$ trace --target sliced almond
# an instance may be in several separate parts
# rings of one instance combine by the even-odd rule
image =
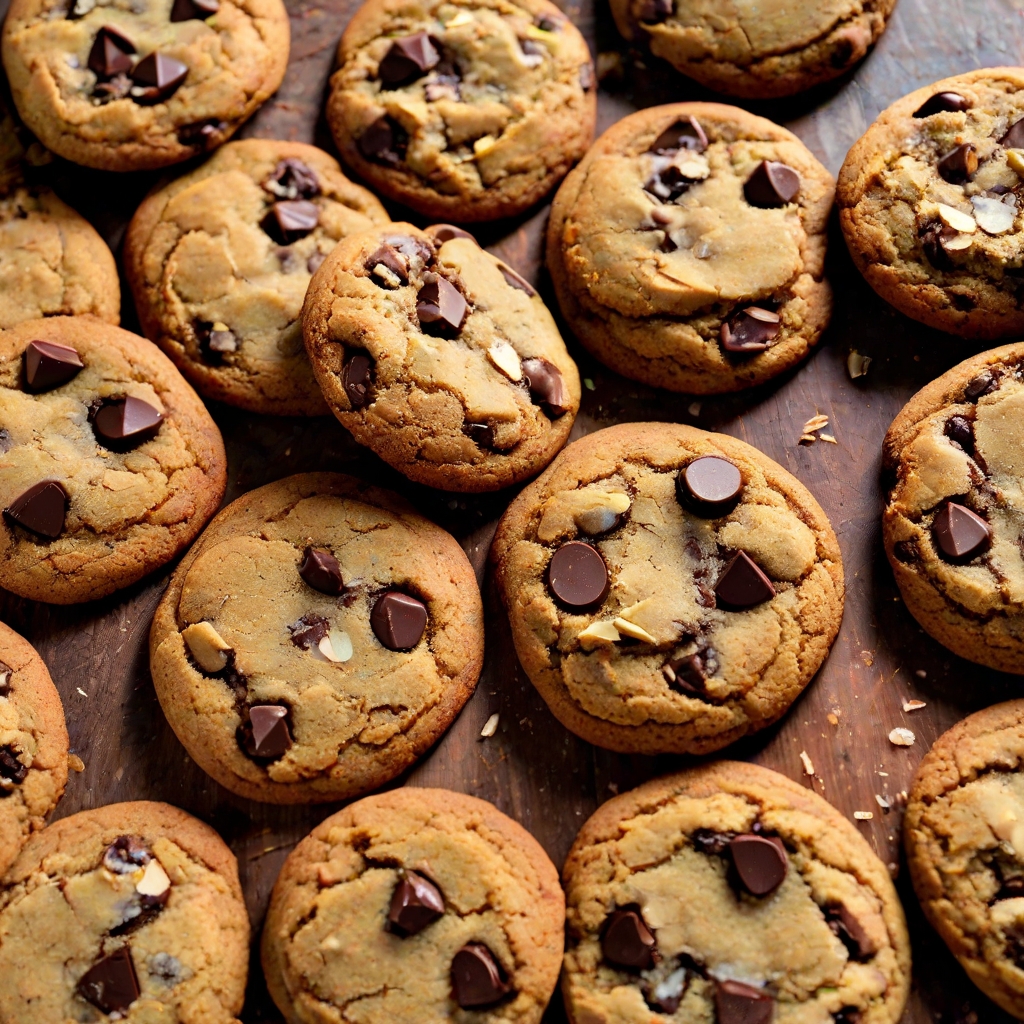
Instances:
[[[973,243],[973,237],[969,234],[960,233],[949,238],[942,238],[941,243],[942,247],[948,251],[962,251],[968,249]]]
[[[646,643],[656,644],[656,640],[652,635],[642,628],[626,619],[620,617],[613,620],[612,626],[621,634]]]
[[[937,206],[939,216],[946,225],[959,233],[972,234],[977,230],[977,225],[973,217],[955,208],[939,202]]]
[[[396,288],[400,286],[402,282],[398,275],[392,270],[382,263],[378,263],[372,270],[372,274],[380,279],[391,288]]]
[[[488,358],[493,365],[512,381],[517,382],[521,380],[523,376],[521,360],[517,352],[508,342],[498,341],[490,346],[487,351]]]
[[[781,323],[781,318],[779,314],[770,310],[755,306],[749,306],[744,309],[744,313],[751,318],[762,322],[771,323]]]
[[[474,155],[479,157],[484,155],[495,147],[496,141],[495,137],[491,135],[486,135],[475,140],[473,144]]]
[[[1005,234],[1013,230],[1016,217],[1016,207],[1005,204],[1002,200],[981,196],[974,196],[971,200],[975,213],[975,218],[979,227],[988,234],[995,236]]]
[[[851,379],[856,379],[866,376],[872,361],[872,357],[864,355],[853,349],[848,355],[847,364],[848,373]]]
[[[903,708],[904,712],[909,712],[922,709],[927,706],[925,701],[913,699],[909,699],[903,701]]]
[[[1024,178],[1024,150],[1016,149],[1011,149],[1007,151],[1007,162],[1011,169],[1021,177]]]
[[[344,663],[351,659],[353,655],[353,645],[349,634],[343,630],[337,629],[330,629],[328,636],[335,655],[335,660],[339,663]]]
[[[329,662],[336,663],[340,660],[335,653],[330,635],[325,635],[319,642],[317,646],[320,652]]]
[[[578,638],[581,644],[589,649],[602,644],[612,644],[617,642],[621,639],[618,631],[612,622],[606,620],[592,623],[578,634]]]
[[[829,425],[829,417],[821,414],[818,414],[806,421],[802,429],[805,434],[822,429]]]
[[[189,626],[182,632],[182,636],[195,660],[205,672],[215,673],[222,670],[227,664],[227,655],[232,649],[209,622],[203,621]]]
[[[162,896],[170,887],[171,883],[169,876],[155,857],[147,863],[140,879],[136,884],[136,890],[140,895],[154,897]]]

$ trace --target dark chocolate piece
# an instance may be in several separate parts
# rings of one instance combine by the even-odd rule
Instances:
[[[397,165],[403,161],[408,142],[408,133],[393,119],[385,115],[366,128],[356,142],[362,156],[368,160],[389,165]]]
[[[787,872],[788,860],[784,845],[780,839],[751,833],[736,836],[729,844],[729,852],[739,880],[748,893],[759,897],[767,895],[775,891],[784,880]]]
[[[373,368],[373,359],[366,353],[357,352],[351,356],[344,365],[343,372],[343,387],[351,405],[354,410],[361,409],[370,402],[369,388],[372,382]]]
[[[395,889],[391,901],[387,918],[392,931],[405,937],[417,934],[443,915],[445,911],[445,902],[439,889],[424,876],[414,871],[406,870]]]
[[[749,556],[741,550],[733,558],[724,569],[715,587],[715,595],[722,605],[735,610],[743,610],[774,598],[776,592],[770,580]]]
[[[775,1005],[774,999],[767,993],[750,985],[735,981],[719,981],[715,980],[715,999],[717,1024],[768,1024],[773,1017]]]
[[[135,44],[116,27],[109,25],[104,25],[99,29],[88,57],[88,66],[100,79],[112,79],[117,75],[130,72],[134,65]]]
[[[940,176],[949,183],[961,185],[969,181],[978,170],[979,163],[976,148],[972,143],[965,143],[955,148],[940,159],[937,165],[937,169]]]
[[[702,152],[707,149],[709,143],[705,131],[696,119],[690,116],[679,119],[661,133],[650,147],[648,152],[659,154],[671,154],[683,149],[698,152]]]
[[[315,204],[306,200],[283,200],[274,203],[260,222],[261,228],[279,244],[287,246],[299,240],[315,230],[319,222],[320,210]]]
[[[421,31],[416,34],[396,39],[380,63],[378,70],[378,76],[384,88],[392,88],[414,81],[438,65],[441,59],[438,49],[426,32]]]
[[[123,946],[97,961],[79,980],[76,987],[77,994],[106,1014],[124,1014],[141,993],[135,969],[128,946]]]
[[[494,1005],[513,990],[496,959],[487,946],[474,942],[467,944],[457,951],[451,964],[451,985],[457,1004],[464,1009],[480,1008]]]
[[[1024,117],[1013,123],[1001,139],[999,140],[1001,145],[1007,148],[1024,148]]]
[[[422,638],[427,624],[428,616],[427,607],[423,602],[400,591],[388,591],[379,597],[375,603],[370,616],[371,626],[375,635],[382,645],[392,651],[406,651],[415,648]]]
[[[608,917],[603,927],[601,938],[602,950],[605,960],[617,966],[633,970],[647,970],[654,966],[657,957],[656,940],[644,921],[639,907],[627,907],[615,911]]]
[[[956,92],[942,92],[931,96],[912,116],[916,118],[925,118],[940,112],[961,112],[970,108],[970,103],[966,98]]]
[[[860,961],[870,959],[878,950],[878,946],[869,936],[861,923],[844,903],[827,907],[825,913],[826,919],[833,933],[844,943],[853,959]]]
[[[174,0],[170,17],[171,23],[192,20],[204,20],[219,11],[219,0]]]
[[[743,354],[762,352],[768,349],[781,330],[781,317],[773,311],[755,306],[749,306],[737,312],[722,325],[721,332],[722,347],[729,352]]]
[[[156,435],[164,419],[164,414],[148,403],[131,395],[124,398],[103,401],[92,417],[93,430],[98,440],[106,447],[118,451],[130,450],[151,439]]]
[[[32,486],[11,502],[9,506],[3,510],[3,515],[8,521],[42,537],[53,539],[59,536],[63,530],[68,502],[68,497],[64,489],[56,480],[45,480]]]
[[[801,181],[799,174],[787,165],[780,162],[762,161],[744,185],[744,195],[750,205],[761,208],[775,208],[784,206],[795,200],[800,191]]]
[[[307,650],[317,646],[328,634],[330,625],[327,619],[314,613],[306,613],[296,622],[289,626],[292,642],[296,646]]]
[[[292,739],[287,722],[288,708],[278,705],[256,705],[248,709],[248,729],[246,735],[246,747],[251,756],[273,760],[282,756],[292,746]]]
[[[130,74],[136,88],[132,88],[131,97],[139,104],[147,105],[159,103],[169,98],[184,83],[189,70],[187,65],[176,59],[159,52],[153,52],[138,62]]]
[[[936,515],[933,521],[933,537],[940,552],[945,559],[955,563],[960,563],[969,561],[989,547],[992,535],[991,529],[986,521],[969,509],[949,500]]]
[[[715,456],[703,456],[689,463],[677,476],[677,489],[681,502],[688,508],[703,518],[714,519],[726,514],[735,506],[743,491],[743,479],[739,469],[731,461]]]
[[[461,329],[469,311],[469,304],[459,290],[444,277],[435,275],[433,280],[423,285],[418,292],[416,310],[421,326],[433,328],[444,333],[456,333]]]
[[[177,131],[177,138],[182,145],[206,149],[221,135],[225,132],[228,126],[226,122],[217,118],[208,118],[181,126]]]
[[[263,183],[263,189],[282,200],[311,199],[321,194],[321,187],[317,174],[308,164],[296,158],[285,158],[278,162],[273,172]]]
[[[318,591],[332,596],[340,594],[344,588],[343,578],[338,561],[328,549],[310,547],[305,548],[303,560],[298,569],[300,576],[309,586]]]
[[[583,541],[570,541],[557,549],[550,560],[547,573],[548,585],[555,597],[564,606],[572,610],[596,607],[603,602],[610,588],[610,579],[606,563],[597,549]]]
[[[547,360],[539,358],[528,358],[521,362],[524,378],[532,396],[551,418],[557,418],[565,414],[570,409],[570,396],[563,377],[559,369]]]
[[[78,353],[74,348],[56,343],[36,340],[29,343],[24,352],[23,361],[25,380],[27,389],[36,393],[50,390],[72,379],[80,372],[84,365]]]

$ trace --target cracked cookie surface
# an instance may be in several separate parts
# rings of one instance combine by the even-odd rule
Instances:
[[[324,821],[290,854],[275,885],[262,941],[262,959],[270,993],[290,1024],[357,1020],[365,1024],[437,1024],[446,1021],[539,1023],[557,980],[563,950],[564,900],[556,870],[536,840],[517,823],[483,800],[444,790],[408,787],[360,800]],[[495,1003],[460,1008],[450,975],[454,956],[468,945],[484,945],[509,991]],[[412,871],[429,881],[441,894],[445,911],[413,935],[387,930],[393,895]]]
[[[248,965],[249,923],[233,854],[211,828],[175,807],[155,802],[130,802],[82,812],[54,823],[29,842],[5,879],[6,889],[0,897],[0,1013],[9,1024],[36,1024],[40,1021],[90,1021],[123,1020],[133,1024],[235,1024],[242,1006]]]
[[[0,334],[0,509],[0,585],[20,596],[61,605],[96,599],[132,583],[167,562],[191,542],[220,503],[226,484],[226,459],[220,433],[202,403],[166,357],[147,340],[90,317],[56,317],[23,323]],[[36,391],[27,390],[25,351],[39,341],[71,348],[83,367],[66,364],[71,378]],[[124,440],[103,442],[96,419],[99,408],[138,400],[138,410],[160,417],[155,428]],[[11,514],[32,489],[51,480],[54,486],[17,514]]]
[[[434,219],[467,222],[514,216],[543,198],[585,152],[592,138],[596,114],[596,78],[587,45],[576,28],[555,5],[544,0],[374,0],[361,6],[345,30],[338,52],[339,69],[332,77],[326,117],[345,161],[383,193]]]
[[[184,558],[157,610],[150,637],[151,668],[158,696],[173,730],[199,765],[227,788],[248,798],[277,803],[328,801],[354,796],[382,785],[408,767],[445,731],[474,690],[484,655],[482,607],[474,572],[458,543],[391,493],[334,473],[293,476],[250,492],[225,508]],[[277,714],[286,723],[259,746],[260,718]],[[306,564],[312,549],[319,571]],[[403,594],[381,605],[385,594]]]
[[[768,769],[746,763],[720,762],[655,780],[605,803],[582,828],[562,870],[567,897],[568,935],[562,986],[573,1024],[650,1024],[654,1022],[762,1021],[795,1022],[860,1020],[867,1024],[896,1024],[906,1003],[910,978],[910,949],[903,912],[888,873],[856,828],[814,792]],[[757,896],[745,886],[752,879],[737,870],[742,844],[767,848],[776,868],[773,890]],[[634,931],[623,941],[623,916]],[[637,943],[645,931],[653,942]],[[617,936],[611,926],[620,918]]]
[[[1019,426],[1024,410],[1024,343],[991,350],[963,362],[917,393],[890,426],[883,446],[884,466],[893,476],[883,517],[885,548],[906,606],[928,633],[962,657],[1007,672],[1024,674],[1024,469]]]
[[[808,683],[825,658],[843,615],[843,573],[838,544],[824,512],[802,484],[757,450],[728,436],[667,424],[625,424],[596,432],[572,444],[514,501],[499,524],[491,554],[521,664],[557,718],[583,739],[613,750],[641,753],[707,753],[777,721]],[[682,502],[680,474],[704,457],[733,474],[739,484],[730,505],[697,511]],[[578,601],[572,590],[579,577],[554,560],[585,555],[598,584]]]
[[[547,263],[563,314],[584,347],[621,375],[670,390],[704,394],[734,391],[763,382],[802,361],[819,339],[831,313],[831,290],[823,277],[827,222],[833,196],[834,180],[797,137],[769,121],[731,106],[686,102],[636,112],[605,132],[558,190],[547,229]],[[779,187],[756,188],[768,162]],[[747,310],[754,308],[764,327],[751,333]]]
[[[389,222],[388,214],[372,194],[348,180],[332,157],[315,147],[293,142],[252,139],[227,144],[201,167],[148,196],[134,216],[125,243],[126,269],[145,334],[162,347],[201,394],[254,412],[287,415],[322,415],[328,412],[303,348],[300,311],[312,274],[341,238]],[[298,213],[300,224],[288,219]]]

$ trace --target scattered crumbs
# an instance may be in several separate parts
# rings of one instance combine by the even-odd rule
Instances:
[[[117,770],[115,771],[114,776],[115,781],[120,782],[124,774],[124,766],[119,766]]]
[[[885,777],[885,778],[889,777],[889,773],[880,770],[875,773],[881,777]]]
[[[608,782],[607,788],[611,793],[617,795],[619,792],[619,787],[618,783],[612,782]]]
[[[815,435],[811,434],[804,434],[799,438],[800,443],[814,443],[817,439]]]
[[[911,730],[904,728],[894,728],[889,734],[889,739],[892,744],[897,746],[906,747],[912,746],[916,739],[915,735]]]
[[[699,402],[695,401],[688,406],[688,413],[695,418],[699,416],[703,405]]]
[[[839,443],[833,435],[823,433],[819,435],[819,439],[825,442],[835,444]]]
[[[584,384],[587,389],[591,391],[595,390],[596,386],[593,380],[589,378],[584,378]]]
[[[904,712],[910,712],[921,709],[927,706],[925,701],[914,699],[905,699],[903,702],[903,708]]]
[[[802,429],[804,433],[810,433],[814,431],[818,431],[829,425],[829,417],[822,414],[818,414],[806,421]]]
[[[920,669],[915,671],[915,675],[920,678],[923,679],[927,678],[927,674],[926,670]]]
[[[811,776],[815,774],[813,763],[806,751],[801,751],[799,755],[803,765],[804,769],[806,775]]]
[[[68,767],[75,772],[81,772],[85,770],[85,765],[81,758],[77,754],[69,753],[68,758]]]
[[[495,712],[489,717],[481,730],[480,735],[481,738],[489,738],[495,735],[499,720],[499,713]]]
[[[838,726],[839,722],[838,715],[831,711],[827,716],[827,720],[831,726]]]
[[[454,510],[458,509],[458,500],[451,500],[447,502],[447,506],[450,510]]]
[[[875,800],[884,813],[888,813],[891,808],[891,803],[883,796],[875,793]]]
[[[82,696],[88,698],[88,694],[80,687],[76,687],[77,692]]]
[[[860,653],[861,658],[866,667],[871,667],[874,663],[873,651],[863,650]]]
[[[293,448],[289,447],[284,451],[284,456],[288,458],[291,454]]]
[[[848,373],[851,379],[856,379],[866,376],[872,361],[872,357],[860,354],[857,350],[851,350],[847,359],[847,365]]]
[[[855,811],[853,816],[855,820],[864,821],[872,820],[874,816],[873,812],[869,811]]]

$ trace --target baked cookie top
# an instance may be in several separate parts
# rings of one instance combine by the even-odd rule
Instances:
[[[54,808],[64,792],[68,773],[68,738],[61,700],[44,663],[32,645],[0,621],[0,877],[4,874],[30,835],[43,827],[46,817]]]
[[[580,831],[564,867],[568,929],[563,988],[571,1019],[578,1024],[645,1024],[658,1021],[764,1024],[768,1021],[861,1021],[865,1024],[896,1024],[906,1003],[910,979],[910,949],[903,912],[888,873],[856,828],[814,792],[758,765],[725,761],[655,780],[605,803]]]
[[[843,570],[836,537],[821,507],[798,481],[757,450],[733,438],[678,425],[628,423],[599,431],[573,443],[514,501],[499,524],[492,551],[520,662],[560,722],[590,742],[622,752],[706,754],[770,724],[782,715],[820,666],[839,627],[843,604]]]
[[[320,415],[328,412],[305,355],[299,314],[311,276],[338,241],[348,235],[389,221],[386,211],[371,193],[346,179],[335,160],[318,148],[293,142],[253,139],[226,144],[199,168],[149,195],[134,216],[126,240],[126,269],[145,334],[160,345],[201,394],[256,412],[290,415]]]
[[[142,338],[90,317],[56,317],[22,323],[0,335],[0,585],[22,597],[64,605],[97,598],[129,585],[171,559],[193,539],[222,500],[226,480],[226,460],[220,433],[202,403],[166,357]]]
[[[652,108],[626,117],[603,134],[557,192],[548,226],[548,263],[563,311],[583,343],[620,374],[655,385],[699,394],[730,391],[762,382],[803,359],[827,324],[832,296],[823,278],[827,220],[833,197],[834,180],[797,137],[773,123],[730,106],[690,102]]]
[[[307,352],[327,403],[354,437],[412,480],[452,491],[492,491],[526,479],[547,464],[567,439],[580,403],[580,379],[551,315],[531,285],[460,229],[438,224],[422,232],[410,224],[396,223],[348,237],[330,254],[311,282],[302,315]]]
[[[474,690],[483,660],[482,603],[473,570],[458,542],[391,493],[338,474],[308,474],[287,478],[243,495],[219,514],[179,566],[155,614],[150,640],[151,666],[158,697],[172,727],[200,766],[231,791],[253,799],[281,803],[344,799],[378,787],[404,770],[444,732]]]
[[[1024,170],[1024,72],[1019,68],[981,69],[937,82],[904,97],[884,111],[849,153],[840,174],[837,196],[842,227],[855,262],[873,288],[902,312],[933,327],[972,338],[998,340],[1024,331],[1024,314],[1021,310],[1024,245],[1019,208]]]
[[[345,1008],[358,1003],[360,1021],[402,1024],[439,1024],[453,1020],[538,1024],[557,981],[563,949],[564,901],[556,870],[541,847],[520,825],[483,800],[444,790],[407,787],[361,800],[327,819],[299,844],[286,861],[273,891],[262,941],[262,962],[272,997],[290,1022],[305,1024],[340,1018]]]
[[[1024,554],[1020,545],[1024,513],[1024,457],[1019,426],[1024,413],[1024,344],[1018,343],[989,351],[963,362],[921,390],[897,416],[884,439],[884,467],[894,476],[883,517],[885,547],[907,606],[930,634],[962,656],[1007,672],[1024,673]]]
[[[289,53],[289,22],[282,0],[37,0],[13,0],[3,29],[2,53],[14,100],[22,119],[46,147],[69,160],[106,170],[154,169],[179,162],[222,143],[270,96],[282,80]]]
[[[41,1021],[155,1021],[177,1024],[202,1020],[211,1024],[235,1024],[243,1002],[248,962],[249,924],[234,857],[214,830],[176,808],[151,801],[115,804],[73,815],[49,826],[26,846],[6,878],[7,887],[0,896],[0,1013],[9,1024],[37,1024]]]
[[[540,200],[584,153],[591,141],[596,114],[596,78],[587,45],[577,29],[554,4],[541,0],[370,0],[356,12],[341,40],[327,108],[327,118],[345,161],[386,194],[430,217],[467,222],[513,216]]]

